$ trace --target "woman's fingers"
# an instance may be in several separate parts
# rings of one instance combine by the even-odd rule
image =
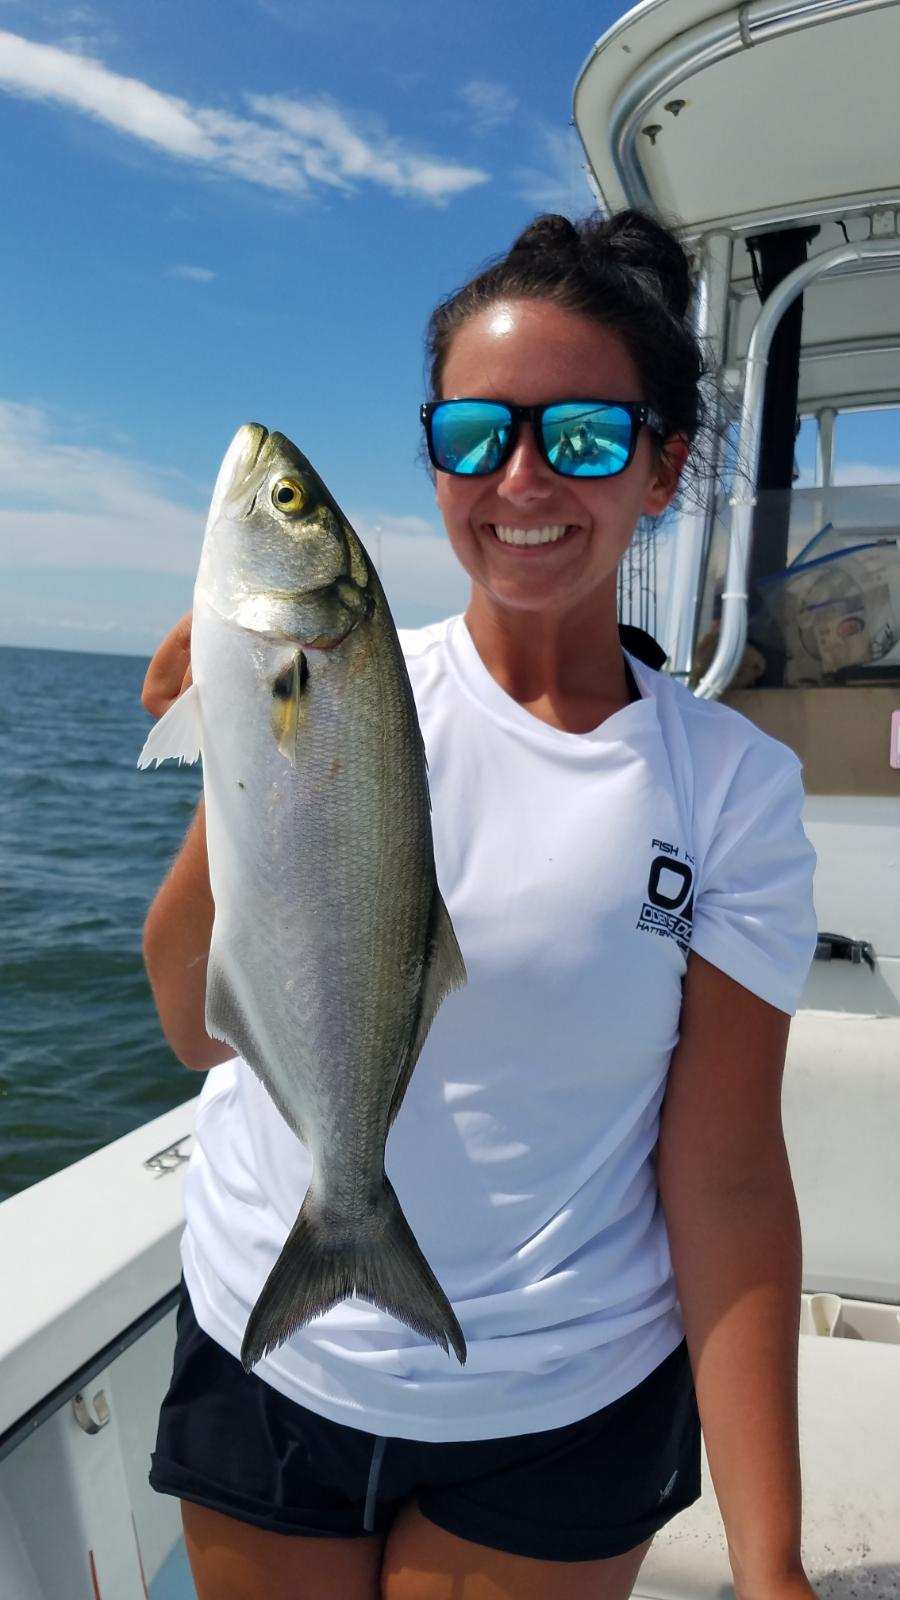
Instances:
[[[142,688],[141,701],[145,709],[156,718],[164,714],[179,695],[192,681],[190,657],[191,615],[189,611],[167,634],[157,649],[149,665]]]

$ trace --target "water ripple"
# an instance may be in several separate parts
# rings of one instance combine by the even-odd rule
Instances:
[[[133,658],[0,648],[0,1054],[0,1199],[15,1193],[197,1093],[202,1079],[180,1066],[162,1037],[141,958],[141,932],[146,911],[184,835],[200,791],[199,770],[174,767],[141,774],[134,765],[151,722],[138,700],[147,662]]]

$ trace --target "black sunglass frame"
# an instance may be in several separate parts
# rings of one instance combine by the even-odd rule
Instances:
[[[420,407],[420,419],[425,430],[429,459],[436,470],[455,476],[470,478],[486,477],[501,469],[510,458],[517,444],[522,422],[527,420],[530,424],[537,449],[546,463],[555,474],[568,479],[600,481],[620,475],[630,466],[636,450],[640,427],[645,425],[662,439],[667,436],[663,418],[647,404],[592,396],[572,396],[538,405],[522,406],[483,396],[470,396],[423,403]],[[615,407],[627,413],[632,424],[627,456],[622,465],[612,472],[598,473],[568,473],[554,465],[545,446],[542,425],[544,413],[555,406],[572,404]],[[499,458],[488,472],[457,472],[454,468],[445,466],[437,459],[433,439],[433,415],[440,407],[479,403],[501,406],[510,413],[510,434]]]

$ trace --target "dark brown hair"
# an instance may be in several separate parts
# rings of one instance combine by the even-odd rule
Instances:
[[[504,256],[495,260],[437,305],[428,322],[426,341],[430,400],[441,399],[443,372],[453,338],[463,322],[500,300],[515,298],[546,300],[598,323],[621,338],[639,374],[645,401],[664,418],[667,438],[677,433],[689,440],[694,476],[703,478],[710,470],[699,442],[709,423],[701,382],[706,372],[702,351],[688,313],[693,288],[692,263],[672,229],[637,209],[625,209],[607,217],[592,215],[575,223],[558,214],[536,216]],[[656,449],[664,454],[664,440],[653,437]]]

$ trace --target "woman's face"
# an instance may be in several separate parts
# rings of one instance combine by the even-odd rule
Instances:
[[[593,605],[601,588],[615,584],[616,570],[641,514],[659,515],[676,488],[678,472],[655,461],[647,429],[640,430],[635,454],[627,470],[610,479],[567,478],[554,472],[538,452],[529,423],[523,423],[513,455],[500,470],[483,477],[459,477],[436,472],[436,495],[455,554],[473,580],[504,608],[564,612]],[[522,405],[585,397],[635,401],[644,400],[637,371],[621,339],[594,321],[542,300],[513,299],[497,303],[466,321],[453,337],[444,369],[442,398],[492,398]],[[502,543],[495,532],[498,525],[505,529],[566,528],[565,536],[555,542],[526,546]],[[670,453],[681,464],[687,449],[671,442]]]

